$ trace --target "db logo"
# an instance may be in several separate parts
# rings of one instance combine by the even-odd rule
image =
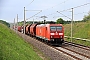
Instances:
[[[57,35],[58,35],[57,31],[56,34]]]

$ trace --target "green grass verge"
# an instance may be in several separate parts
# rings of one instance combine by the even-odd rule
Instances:
[[[86,22],[73,23],[73,37],[79,38],[88,39],[90,40],[90,21]],[[71,24],[66,24],[64,25],[65,29],[65,36],[70,36],[71,34]],[[81,44],[88,46],[90,46],[90,42],[88,41],[77,40],[73,39],[73,42]],[[64,40],[70,41],[70,39],[66,39]]]
[[[70,38],[65,38],[65,40],[71,42],[79,44],[90,47],[90,42],[82,40],[78,40],[72,39],[72,42]]]
[[[0,60],[43,60],[34,52],[33,47],[26,43],[25,42],[22,38],[21,38],[14,32],[4,25],[0,23]]]

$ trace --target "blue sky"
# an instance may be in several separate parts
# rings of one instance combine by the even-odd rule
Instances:
[[[42,10],[42,12],[38,11],[26,11],[26,19],[29,18],[31,19],[26,20],[29,21],[33,21],[33,19],[36,21],[42,21],[43,19],[39,17],[46,15],[44,16],[47,16],[46,20],[49,21],[55,21],[59,18],[63,18],[65,20],[71,20],[58,13],[56,12],[58,11],[64,11],[60,13],[62,13],[70,18],[71,18],[71,9],[70,8],[71,8],[82,5],[88,3],[90,3],[90,0],[0,0],[0,19],[2,19],[6,21],[11,23],[12,22],[14,21],[14,18],[16,18],[17,13],[19,17],[19,21],[23,21],[23,13],[24,15],[23,10],[25,6],[26,8],[26,10]],[[89,4],[78,8],[76,8],[74,10],[74,20],[82,20],[85,14],[86,16],[90,10],[90,4]],[[66,10],[68,11],[65,11],[62,10]],[[41,12],[38,14],[36,13]],[[70,10],[68,10],[66,9],[70,9]],[[30,18],[31,16],[32,18]],[[35,15],[36,14],[38,15]],[[32,17],[33,16],[35,17]]]

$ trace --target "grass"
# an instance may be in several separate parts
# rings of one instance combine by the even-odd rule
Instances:
[[[71,40],[70,38],[65,38],[66,41],[72,42],[79,44],[86,46],[89,46],[90,48],[90,42],[82,40],[78,40],[72,39],[72,41]]]
[[[0,60],[42,60],[34,51],[32,46],[31,46],[27,43],[14,32],[4,25],[0,23]]]
[[[79,38],[88,39],[90,40],[90,21],[86,22],[73,23],[73,37]],[[64,24],[65,30],[65,36],[70,36],[71,34],[71,25],[70,24],[66,24],[65,26]],[[90,42],[88,41],[77,40],[73,39],[73,42],[80,44],[87,45],[85,46],[90,46]],[[66,39],[64,40],[70,41],[69,37],[68,39]]]

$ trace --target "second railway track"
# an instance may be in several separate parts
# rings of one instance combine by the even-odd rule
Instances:
[[[82,45],[70,42],[66,41],[65,42],[64,44],[66,45],[70,45],[73,46],[86,50],[90,51],[90,47],[89,47]]]
[[[68,48],[64,47],[55,47],[55,49],[56,49],[68,55],[69,55],[75,59],[80,60],[90,60],[90,56],[85,55],[80,53]]]

